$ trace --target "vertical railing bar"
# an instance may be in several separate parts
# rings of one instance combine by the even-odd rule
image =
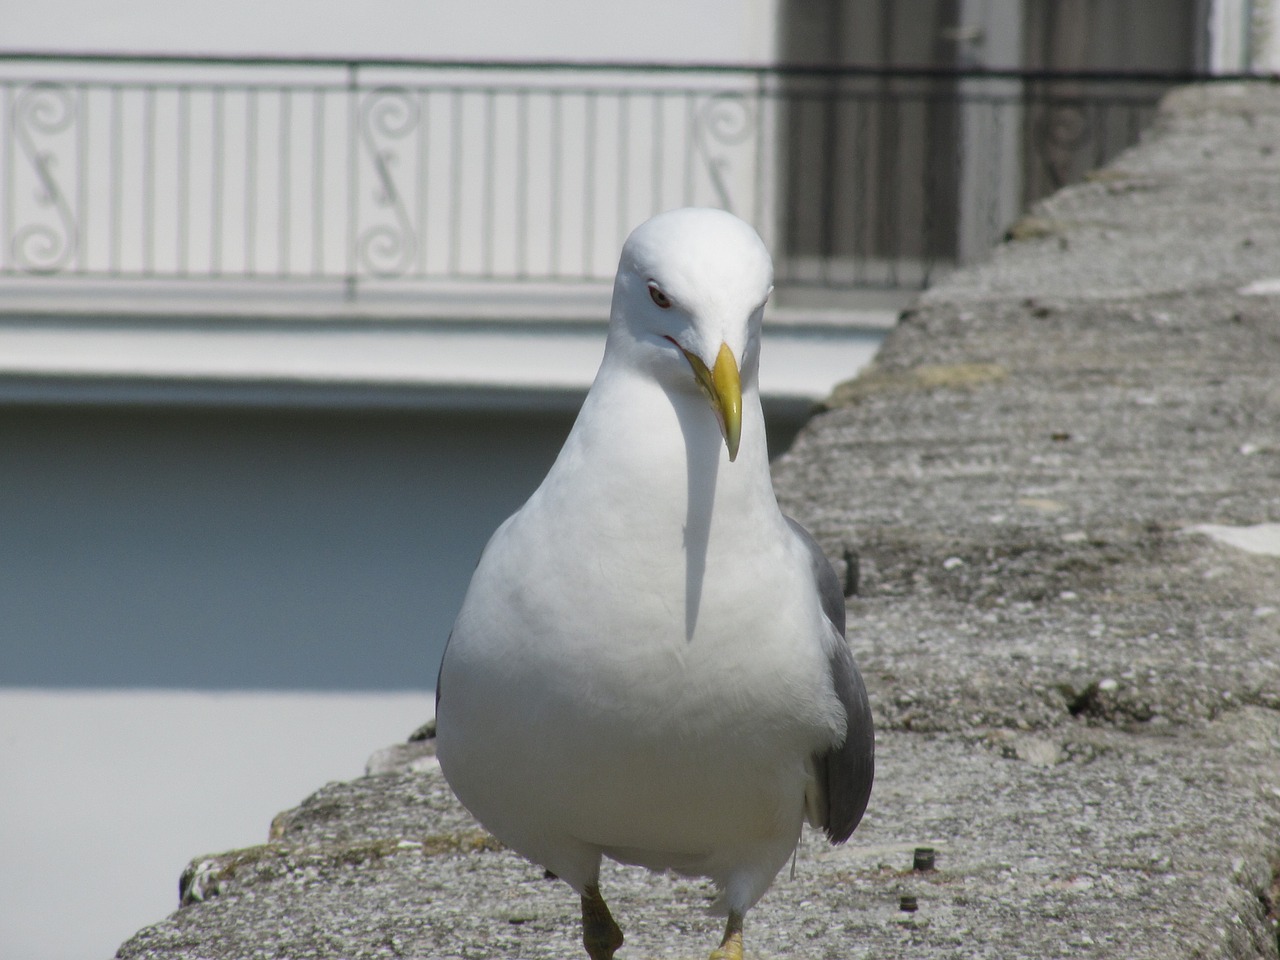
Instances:
[[[277,275],[282,279],[291,276],[291,224],[292,194],[290,183],[292,117],[290,88],[282,86],[278,91],[279,99],[278,117],[279,127],[278,168],[278,252]]]
[[[77,182],[76,213],[77,272],[83,275],[88,271],[88,181],[87,173],[88,161],[88,92],[86,83],[80,83],[77,88],[77,147],[76,178]]]
[[[1071,175],[1079,164],[1095,166],[1101,165],[1097,158],[1100,151],[1100,138],[1092,127],[1093,111],[1082,90],[1077,87],[1067,105],[1074,107],[1083,129],[1078,133],[1082,140],[1078,147],[1073,146],[1069,147],[1069,156],[1066,162],[1065,175],[1062,179],[1062,187],[1071,181]]]
[[[4,136],[4,167],[3,204],[4,229],[2,241],[0,245],[0,273],[9,274],[17,271],[12,259],[11,246],[14,240],[14,203],[16,171],[15,166],[15,138],[11,136]],[[0,120],[4,122],[3,130],[11,131],[17,121],[14,116],[15,102],[14,88],[12,82],[6,82],[3,87],[4,91],[4,112]]]
[[[854,165],[854,183],[862,186],[861,191],[855,190],[856,199],[851,214],[854,220],[853,255],[855,285],[866,284],[869,253],[872,246],[869,241],[871,222],[869,211],[873,209],[866,192],[875,189],[868,174],[868,162],[870,113],[865,96],[859,95],[854,102],[856,107]]]
[[[787,143],[788,158],[786,176],[788,182],[787,195],[790,201],[786,211],[788,240],[786,247],[790,253],[788,282],[806,284],[812,282],[811,272],[816,241],[811,235],[814,217],[812,192],[803,175],[810,167],[811,158],[808,153],[816,128],[812,132],[811,109],[813,105],[812,78],[798,78],[793,80],[787,94],[792,100]]]
[[[562,157],[563,138],[562,133],[562,89],[556,89],[552,91],[549,147],[550,181],[550,207],[548,221],[548,270],[551,278],[556,279],[560,277],[560,232]]]
[[[764,177],[765,155],[764,145],[765,129],[765,107],[766,99],[765,76],[763,72],[757,74],[755,88],[755,115],[756,119],[754,173],[752,188],[752,205],[751,220],[760,230],[766,226],[763,222],[764,209]]]
[[[695,105],[696,91],[685,89],[684,161],[682,206],[692,206],[694,201],[694,171],[693,164],[696,147],[696,109]]]
[[[597,90],[588,90],[584,95],[584,174],[583,213],[582,278],[589,278],[591,274],[595,238],[594,223],[595,212],[596,118],[596,102]]]
[[[866,193],[868,216],[868,227],[865,237],[865,282],[869,287],[889,286],[886,271],[891,271],[892,256],[885,221],[894,217],[900,202],[893,187],[893,158],[889,147],[892,107],[887,79],[880,79],[869,98],[871,102],[868,119],[870,138],[868,150],[868,184],[870,188]]]
[[[789,92],[784,114],[787,118],[786,155],[783,177],[785,182],[783,189],[783,214],[779,227],[788,266],[787,279],[792,280],[794,267],[803,249],[799,241],[799,214],[803,200],[800,193],[798,145],[803,142],[804,100],[793,87]]]
[[[1089,101],[1092,113],[1096,119],[1096,125],[1099,132],[1098,139],[1101,145],[1100,155],[1093,165],[1096,168],[1105,164],[1109,146],[1111,142],[1111,129],[1112,115],[1108,109],[1105,101],[1097,95],[1091,97]]]
[[[629,167],[629,91],[623,88],[617,95],[618,168],[616,189],[617,195],[617,204],[615,232],[617,242],[620,246],[625,237],[629,220],[629,182],[630,178]]]
[[[655,91],[652,101],[652,143],[651,196],[650,213],[655,214],[663,209],[664,167],[665,163],[664,132],[665,105],[666,91]]]
[[[928,153],[928,142],[933,96],[930,90],[933,81],[929,81],[922,92],[913,99],[918,106],[921,147],[921,160],[919,176],[904,175],[904,179],[909,181],[909,189],[917,189],[920,214],[918,218],[916,248],[909,263],[904,255],[900,260],[901,267],[910,267],[904,279],[900,279],[899,288],[918,288],[918,278],[925,272],[928,253],[928,224],[931,206],[927,189]]]
[[[462,140],[464,129],[462,115],[463,91],[455,86],[451,91],[450,202],[448,263],[447,270],[449,276],[456,278],[460,271],[461,243],[462,165]]]
[[[1021,213],[1031,179],[1027,175],[1032,154],[1028,152],[1029,142],[1024,139],[1026,119],[1030,114],[1025,103],[1017,102],[1017,113],[1014,113],[1014,100],[1007,99],[1002,103],[991,102],[989,107],[992,119],[993,137],[997,143],[1003,143],[1007,135],[1016,138],[1015,152],[1020,166],[1020,170],[1018,194],[1014,197],[1015,209]],[[1012,126],[1012,134],[1005,134],[1005,123]],[[998,188],[998,184],[994,183],[988,188],[993,191]]]
[[[1089,96],[1087,102],[1089,108],[1088,112],[1092,119],[1091,124],[1097,131],[1096,141],[1098,146],[1094,154],[1093,166],[1096,168],[1106,162],[1106,156],[1107,144],[1110,139],[1110,131],[1107,127],[1107,116],[1102,107],[1102,101],[1095,96]]]
[[[222,270],[223,219],[222,194],[223,189],[225,140],[224,121],[224,105],[225,87],[220,85],[211,88],[211,124],[212,128],[211,149],[210,231],[211,237],[210,264],[210,277],[220,278]]]
[[[1019,147],[1021,155],[1028,162],[1024,164],[1024,181],[1021,200],[1028,201],[1038,193],[1038,185],[1041,178],[1037,128],[1043,114],[1043,106],[1039,83],[1027,82],[1021,86],[1021,103]]]
[[[118,83],[111,86],[112,115],[109,152],[109,170],[110,194],[108,242],[109,246],[108,275],[119,275],[121,268],[122,234],[123,148],[123,91]]]
[[[418,91],[420,106],[420,121],[418,135],[419,143],[418,150],[417,231],[418,241],[417,246],[418,276],[423,277],[427,275],[427,259],[429,228],[429,195],[430,181],[429,174],[430,152],[430,89],[421,86]]]
[[[900,104],[898,98],[890,98],[886,105],[887,114],[891,121],[890,126],[892,130],[892,152],[888,170],[884,172],[889,186],[888,195],[893,198],[895,207],[900,205],[900,161],[902,153],[901,135],[902,131]],[[899,286],[899,268],[902,252],[899,248],[900,240],[896,216],[891,215],[885,218],[888,277],[888,284],[895,288]]]
[[[995,226],[997,197],[1000,186],[997,181],[998,173],[993,173],[982,186],[992,198],[990,209],[992,213],[987,216],[985,225],[987,229],[985,239],[992,236]],[[1001,108],[995,101],[991,101],[991,135],[988,142],[1001,143]]]
[[[245,145],[244,230],[244,275],[251,278],[257,275],[256,255],[257,189],[257,142],[258,130],[257,87],[246,86],[243,90],[245,98]]]
[[[776,282],[780,284],[790,282],[794,263],[799,251],[791,243],[791,209],[793,205],[791,188],[792,172],[791,143],[794,139],[794,120],[796,111],[792,101],[795,93],[794,87],[785,83],[777,83],[772,90],[774,129],[777,135],[772,156],[773,181],[775,185],[776,197],[772,207],[770,227],[774,232],[781,249],[781,265]]]
[[[357,291],[357,253],[359,204],[358,191],[359,187],[358,166],[359,159],[358,146],[359,131],[358,98],[358,64],[350,62],[346,65],[347,117],[347,240],[346,247],[345,300],[354,301]]]
[[[154,85],[148,84],[143,91],[144,127],[142,190],[143,276],[150,277],[154,275],[155,221],[156,211],[155,157],[156,113],[156,89]]]
[[[835,217],[833,209],[836,178],[836,136],[839,114],[839,99],[837,95],[838,78],[833,77],[823,94],[821,116],[822,120],[819,177],[822,201],[819,205],[819,244],[818,281],[825,287],[830,287],[832,263],[835,257],[834,226]]]
[[[772,200],[768,207],[770,215],[768,225],[778,250],[775,256],[775,285],[780,286],[788,282],[797,250],[788,246],[787,229],[788,209],[791,205],[789,191],[790,161],[788,146],[791,139],[791,125],[792,111],[788,98],[792,92],[787,83],[776,79],[770,88],[772,126],[774,138],[770,155],[770,170],[772,185]]]
[[[912,287],[923,287],[925,279],[931,274],[934,246],[933,228],[934,194],[932,188],[934,181],[934,159],[931,134],[935,124],[929,121],[940,112],[944,98],[939,92],[926,96],[923,115],[920,178],[921,211],[919,265],[916,275],[912,280]],[[1001,142],[997,132],[994,142]]]
[[[521,88],[516,95],[517,171],[515,213],[516,271],[517,278],[523,280],[528,278],[528,211],[529,161],[528,88]]]
[[[1097,131],[1095,152],[1092,165],[1094,169],[1102,167],[1107,162],[1108,144],[1108,132],[1103,114],[1103,106],[1100,100],[1095,99],[1089,102],[1091,118],[1090,127]]]
[[[325,270],[325,250],[324,217],[326,194],[325,187],[325,121],[326,91],[322,86],[315,86],[312,91],[312,172],[311,185],[312,229],[312,276],[316,279],[323,278]]]
[[[933,179],[930,186],[931,196],[942,197],[949,191],[952,198],[944,220],[930,219],[930,255],[920,282],[920,290],[928,287],[940,266],[958,260],[960,249],[960,233],[963,216],[959,191],[963,176],[958,164],[951,170],[946,169],[946,162],[953,151],[948,150],[946,142],[938,142],[935,135],[935,144],[929,153],[933,159]],[[962,135],[965,112],[962,82],[957,82],[947,93],[950,138],[958,140]],[[997,128],[1005,122],[1003,118],[1010,118],[1011,99],[1007,94],[991,105]],[[999,143],[1005,143],[1004,134],[999,133]],[[1019,190],[1023,179],[1019,176]],[[1015,197],[1015,210],[1019,206]]]
[[[189,273],[190,154],[190,86],[183,85],[178,88],[177,117],[177,163],[176,258],[178,275],[185,278]]]
[[[485,278],[492,278],[494,233],[495,181],[495,129],[496,93],[491,89],[485,92],[485,127],[484,138],[485,148],[484,175],[482,203],[482,221],[483,227],[481,271]]]

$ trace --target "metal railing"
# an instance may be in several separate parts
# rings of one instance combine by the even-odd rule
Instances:
[[[612,276],[619,244],[630,228],[655,211],[689,203],[724,207],[755,223],[775,251],[780,283],[849,288],[921,288],[940,270],[984,252],[1028,203],[1101,164],[1136,140],[1161,94],[1186,76],[924,71],[855,68],[355,61],[302,59],[0,56],[0,281],[202,282],[334,286],[353,298],[360,291],[450,282],[603,281]]]

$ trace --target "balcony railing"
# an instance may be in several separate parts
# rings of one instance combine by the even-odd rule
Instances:
[[[528,283],[608,280],[625,232],[652,212],[689,203],[724,207],[755,223],[776,253],[779,283],[841,289],[922,287],[939,271],[983,253],[1028,203],[1101,164],[1135,141],[1165,89],[1190,77],[753,67],[100,57],[64,58],[0,55],[0,285],[62,281],[188,285],[223,283],[331,288],[347,295],[460,281]]]

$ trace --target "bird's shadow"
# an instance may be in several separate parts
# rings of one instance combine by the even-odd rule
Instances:
[[[712,518],[723,440],[711,409],[679,402],[673,397],[673,404],[685,442],[687,477],[687,508],[684,529],[684,547],[686,567],[685,586],[685,617],[686,639],[691,641],[698,621],[704,584]]]

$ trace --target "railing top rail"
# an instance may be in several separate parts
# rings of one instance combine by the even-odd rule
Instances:
[[[1174,84],[1181,83],[1262,81],[1280,84],[1280,74],[1212,74],[1196,71],[1119,71],[1016,69],[787,63],[769,64],[645,61],[424,59],[389,57],[343,57],[256,55],[58,52],[25,50],[0,52],[0,63],[42,63],[161,66],[294,67],[350,69],[404,69],[488,72],[689,73],[787,77],[918,79],[968,79],[983,78],[1031,81],[1128,82]]]

